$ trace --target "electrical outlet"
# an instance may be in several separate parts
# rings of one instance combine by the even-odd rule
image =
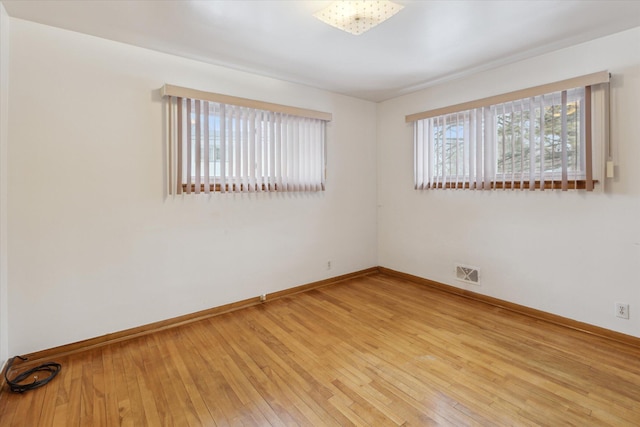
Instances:
[[[327,261],[326,269],[329,270],[331,270],[332,267],[331,262],[332,261]]]
[[[629,319],[629,304],[617,303],[615,305],[615,311],[616,317],[625,319]]]

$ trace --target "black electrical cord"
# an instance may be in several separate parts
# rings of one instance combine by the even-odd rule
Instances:
[[[15,359],[18,358],[24,361],[29,360],[20,356],[15,356],[9,360],[4,373],[4,377],[12,392],[22,393],[45,385],[51,381],[61,370],[61,364],[53,362],[48,362],[26,371],[11,379],[8,378],[8,373]],[[38,376],[33,374],[43,371],[50,372],[48,376],[42,379],[38,379]],[[33,375],[34,379],[32,383],[21,384],[24,380],[32,376]]]

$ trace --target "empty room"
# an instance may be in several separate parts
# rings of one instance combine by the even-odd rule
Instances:
[[[595,426],[639,426],[640,418],[640,1],[126,1],[0,0],[0,426]]]

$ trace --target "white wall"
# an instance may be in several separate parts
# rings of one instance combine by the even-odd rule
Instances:
[[[452,82],[381,103],[378,110],[379,264],[383,266],[624,333],[640,337],[640,144],[640,28],[628,31]],[[522,192],[416,191],[412,189],[412,127],[404,122],[404,115],[602,70],[609,70],[613,75],[611,86],[612,128],[611,133],[618,173],[617,178],[606,183],[606,191],[590,194],[583,192]],[[454,279],[454,266],[456,262],[480,267],[482,286],[467,285]],[[614,302],[630,303],[631,320],[624,320],[614,317]]]
[[[8,358],[8,336],[7,259],[7,158],[8,133],[8,94],[9,82],[8,78],[9,62],[9,17],[3,5],[0,2],[0,369]]]
[[[218,67],[16,19],[11,19],[9,166],[9,315],[10,353],[20,354],[65,344],[375,266],[376,260],[376,104],[311,88]],[[328,126],[327,191],[319,193],[263,194],[216,194],[211,196],[165,197],[162,103],[157,90],[165,83],[331,112],[335,118]],[[325,268],[330,259],[332,270]]]
[[[640,28],[456,81],[376,105],[372,103],[10,18],[2,11],[1,53],[6,56],[9,20],[11,85],[7,135],[6,81],[3,76],[0,110],[2,121],[0,162],[0,226],[0,343],[0,359],[65,344],[378,265],[424,277],[640,337],[640,279],[636,272],[640,259],[640,100]],[[504,192],[417,192],[412,189],[412,130],[403,120],[407,114],[604,69],[612,71],[612,131],[619,176],[600,193]],[[299,194],[220,195],[172,198],[165,195],[162,103],[156,89],[167,83],[332,112],[334,117],[328,128],[327,192]],[[452,279],[454,262],[476,265],[482,269],[482,287],[471,287]],[[631,303],[631,320],[625,321],[612,316],[615,301]],[[7,58],[1,55],[2,75],[6,76]],[[330,259],[334,269],[325,270]]]

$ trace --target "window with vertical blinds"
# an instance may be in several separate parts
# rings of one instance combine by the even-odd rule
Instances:
[[[607,136],[608,72],[604,72],[459,105],[408,116],[406,121],[414,123],[414,167],[415,189],[558,189],[562,190],[577,189],[593,190],[604,164],[604,150]]]
[[[330,114],[308,110],[166,85],[161,91],[168,100],[169,136],[169,176],[171,194],[194,193],[229,192],[291,191],[322,191],[325,187],[325,123],[332,119]]]

